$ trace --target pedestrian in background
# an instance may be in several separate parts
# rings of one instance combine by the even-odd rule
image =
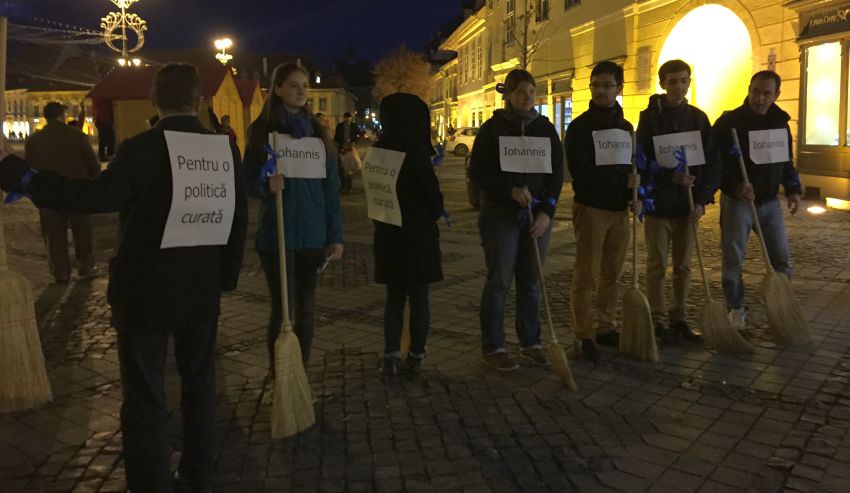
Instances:
[[[505,109],[496,110],[491,118],[484,123],[475,139],[470,160],[470,177],[482,190],[482,198],[478,224],[488,273],[481,299],[480,320],[484,361],[496,370],[507,371],[518,369],[518,363],[506,351],[504,323],[507,294],[516,277],[516,328],[521,346],[519,355],[523,362],[537,366],[548,366],[548,361],[543,350],[540,332],[539,303],[540,292],[539,277],[534,250],[536,242],[543,260],[546,254],[553,220],[563,181],[562,151],[556,130],[549,120],[534,109],[536,86],[533,76],[525,70],[515,69],[507,75],[504,83],[497,86],[505,101]],[[530,138],[524,143],[532,142],[548,150],[550,172],[521,172],[506,170],[507,157],[503,151],[503,138]],[[528,207],[533,211],[529,217]]]
[[[66,114],[66,107],[58,102],[52,102],[45,105],[43,115],[47,123],[45,127],[32,135],[26,142],[25,147],[26,159],[35,170],[42,171],[49,170],[69,178],[97,178],[101,172],[100,163],[87,136],[77,127],[65,124]],[[68,283],[72,268],[68,250],[68,228],[72,230],[78,274],[82,279],[94,274],[95,260],[92,218],[86,214],[65,214],[46,208],[39,209],[42,235],[48,255],[48,262],[51,273],[57,283]]]
[[[335,130],[334,139],[337,146],[339,157],[339,174],[341,182],[341,192],[346,193],[350,193],[352,189],[353,179],[353,170],[348,170],[343,167],[342,162],[343,162],[342,155],[352,152],[356,152],[355,145],[360,136],[359,131],[353,120],[352,113],[346,112],[343,116],[343,121],[338,124]]]
[[[605,61],[596,65],[591,73],[590,85],[591,97],[588,110],[574,119],[567,129],[564,145],[574,193],[573,224],[576,240],[576,253],[571,292],[571,305],[576,337],[580,342],[584,357],[593,362],[599,361],[599,351],[595,344],[617,347],[620,342],[616,322],[616,313],[619,294],[618,285],[631,235],[629,228],[629,211],[640,213],[641,203],[632,203],[632,189],[639,185],[639,175],[631,173],[632,149],[632,125],[624,118],[623,111],[617,100],[623,89],[623,68],[612,62]],[[593,306],[598,314],[598,327],[593,326]]]
[[[255,242],[269,290],[271,306],[267,336],[270,375],[274,374],[274,344],[279,334],[282,321],[281,286],[279,271],[280,253],[278,249],[275,204],[274,195],[283,192],[287,283],[294,331],[298,337],[304,362],[309,360],[314,330],[315,298],[318,281],[318,269],[328,260],[339,260],[343,254],[343,243],[337,166],[324,128],[313,116],[307,106],[309,87],[309,74],[304,68],[292,63],[277,66],[272,75],[272,88],[260,115],[249,127],[245,158],[249,187],[262,199]],[[267,151],[270,135],[274,132],[290,135],[295,138],[316,137],[323,141],[326,152],[326,177],[321,179],[291,178],[276,174],[267,177],[264,168],[270,157]]]
[[[375,281],[386,286],[387,297],[384,313],[384,339],[385,343],[383,369],[385,376],[394,376],[401,372],[411,375],[417,373],[426,355],[426,346],[430,324],[429,284],[442,280],[441,259],[437,221],[443,214],[443,199],[431,160],[434,151],[430,143],[429,120],[429,108],[420,98],[412,94],[396,93],[383,98],[380,104],[381,119],[384,131],[375,146],[405,153],[404,159],[397,177],[396,190],[401,210],[402,222],[401,227],[375,220],[374,241]],[[405,301],[410,302],[410,348],[400,348]],[[401,350],[408,350],[407,359],[401,369]]]

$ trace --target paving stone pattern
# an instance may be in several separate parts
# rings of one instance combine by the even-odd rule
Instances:
[[[478,307],[485,271],[477,233],[476,212],[466,203],[462,161],[449,158],[439,171],[454,227],[441,226],[446,280],[432,288],[432,332],[424,371],[420,378],[385,382],[378,371],[382,342],[383,287],[372,283],[372,224],[366,217],[362,185],[344,199],[346,256],[321,275],[318,302],[317,334],[308,373],[316,396],[317,425],[297,437],[271,441],[265,345],[268,296],[251,239],[238,291],[224,296],[218,342],[218,399],[216,411],[216,485],[219,492],[384,492],[749,491],[850,491],[850,305],[849,214],[787,216],[796,272],[794,284],[815,340],[807,347],[782,347],[771,341],[757,287],[764,272],[755,242],[751,242],[745,274],[751,322],[746,334],[756,346],[752,355],[728,356],[694,344],[662,347],[660,363],[638,363],[607,349],[597,367],[575,358],[568,314],[568,293],[575,253],[569,199],[560,205],[546,271],[556,325],[571,354],[580,392],[570,393],[546,370],[530,368],[499,375],[481,365]],[[125,490],[119,423],[121,388],[115,342],[105,298],[106,276],[62,286],[51,285],[34,207],[21,203],[3,209],[11,266],[32,280],[41,335],[55,397],[52,403],[30,411],[0,415],[0,492],[117,492]],[[701,229],[715,298],[720,299],[718,210],[711,207]],[[101,269],[115,246],[115,215],[96,218]],[[174,440],[179,436],[179,381],[171,361],[167,383]],[[695,262],[691,306],[699,306],[702,294]],[[517,350],[516,336],[509,330],[509,351]],[[513,327],[513,305],[510,301],[506,326]],[[175,464],[182,444],[175,443]]]

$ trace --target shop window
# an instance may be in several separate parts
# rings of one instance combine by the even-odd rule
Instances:
[[[805,128],[805,143],[809,145],[818,145],[835,146],[839,145],[839,99],[841,84],[841,42],[834,42],[813,46],[806,49],[806,105]]]
[[[549,19],[549,0],[538,0],[536,7],[536,21],[541,22]]]
[[[565,0],[564,3],[564,9],[566,10],[570,8],[581,4],[580,0]]]

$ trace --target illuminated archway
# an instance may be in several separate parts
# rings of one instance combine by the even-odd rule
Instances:
[[[752,46],[749,31],[740,18],[728,8],[715,4],[708,4],[693,9],[678,22],[665,41],[660,53],[657,68],[670,59],[681,59],[689,63],[693,70],[691,87],[688,96],[689,101],[704,110],[712,122],[724,111],[739,106],[744,100],[753,66],[752,57]]]

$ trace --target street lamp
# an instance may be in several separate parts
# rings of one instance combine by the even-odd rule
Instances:
[[[215,40],[214,43],[215,48],[220,51],[216,53],[215,58],[219,61],[225,66],[231,59],[232,61],[233,56],[225,52],[233,46],[233,41],[229,38],[221,38]]]
[[[142,20],[138,15],[126,12],[130,7],[140,0],[110,0],[122,11],[109,13],[101,19],[101,27],[103,31],[103,38],[106,45],[111,49],[121,54],[118,62],[121,67],[141,66],[141,60],[137,58],[130,59],[129,54],[138,50],[144,45],[144,33],[147,29],[146,21]],[[128,31],[132,31],[136,36],[136,44],[130,48],[128,44]],[[121,41],[120,46],[115,44],[116,39]],[[120,34],[115,33],[120,30]]]

